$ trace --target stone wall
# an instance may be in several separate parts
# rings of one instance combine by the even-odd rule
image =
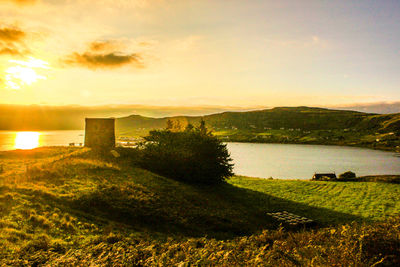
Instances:
[[[115,147],[115,122],[114,118],[85,118],[85,146],[88,147],[95,148],[106,149],[110,148],[111,149]]]

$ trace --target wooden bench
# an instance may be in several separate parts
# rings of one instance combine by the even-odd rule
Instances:
[[[270,216],[283,223],[287,224],[291,226],[303,226],[316,224],[314,223],[316,222],[308,218],[304,217],[285,211],[281,211],[279,212],[274,212],[266,213]]]

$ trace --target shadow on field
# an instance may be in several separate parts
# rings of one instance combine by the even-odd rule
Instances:
[[[121,230],[126,227],[139,231],[146,231],[149,235],[163,233],[161,234],[195,237],[207,236],[219,239],[228,239],[237,236],[249,235],[267,229],[275,229],[279,227],[279,223],[265,213],[283,210],[315,220],[318,227],[364,220],[363,218],[322,208],[317,208],[276,197],[263,193],[226,184],[211,187],[207,186],[194,186],[171,181],[160,176],[160,183],[163,187],[156,190],[137,183],[101,185],[94,190],[73,196],[61,196],[43,191],[26,188],[16,188],[11,190],[18,193],[22,198],[28,201],[30,207],[36,210],[52,210],[56,208],[61,211],[73,214],[80,221],[84,221],[96,224],[100,226],[113,225]],[[7,210],[3,202],[2,206],[3,213]]]
[[[223,185],[226,198],[229,199],[232,203],[236,203],[250,207],[256,207],[261,213],[269,212],[286,211],[309,218],[317,222],[318,226],[324,227],[332,225],[342,224],[356,221],[358,222],[367,221],[367,219],[356,215],[340,212],[325,208],[311,206],[304,203],[301,203],[260,192],[245,188],[237,187],[230,184]]]
[[[330,210],[323,208],[317,208],[247,189],[239,188],[229,184],[224,184],[213,187],[201,187],[191,186],[190,194],[182,192],[181,193],[172,191],[156,194],[143,188],[138,189],[131,185],[124,188],[113,186],[104,186],[70,202],[72,208],[113,223],[121,223],[139,230],[191,237],[205,236],[223,239],[252,234],[267,229],[275,229],[279,227],[279,223],[265,213],[279,211],[286,211],[312,219],[317,222],[317,227],[366,220],[360,217]]]

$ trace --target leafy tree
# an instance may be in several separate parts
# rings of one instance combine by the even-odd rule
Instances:
[[[180,121],[178,120],[180,119],[176,120],[174,124],[173,131],[181,131],[182,127]]]
[[[186,127],[185,130],[186,131],[191,131],[195,128],[194,127],[193,125],[189,123]]]
[[[224,181],[228,177],[233,175],[230,155],[225,144],[215,137],[207,129],[203,122],[198,128],[190,124],[183,131],[173,132],[168,129],[162,130],[153,130],[145,138],[146,141],[141,145],[141,156],[139,163],[142,167],[162,175],[178,180],[195,183],[212,184]]]
[[[173,121],[170,119],[168,119],[166,123],[167,123],[166,129],[168,130],[172,130],[174,126]]]
[[[203,135],[211,134],[211,132],[209,132],[205,125],[205,121],[202,119],[201,118],[199,129],[198,127],[199,132]]]
[[[345,172],[339,175],[339,178],[342,179],[349,179],[356,178],[356,174],[355,173],[351,171],[346,171],[348,172]]]

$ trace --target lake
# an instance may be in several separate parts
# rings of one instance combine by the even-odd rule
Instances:
[[[0,151],[18,149],[31,149],[36,147],[45,146],[65,146],[71,143],[77,143],[75,144],[83,143],[84,137],[84,130],[65,130],[63,131],[46,131],[34,132],[12,131],[0,131]]]
[[[390,174],[400,174],[400,157],[395,157],[393,152],[388,152],[361,148],[334,146],[283,144],[230,143],[228,143],[228,149],[235,165],[234,170],[236,174],[248,176],[267,178],[271,177],[283,179],[310,179],[315,172],[335,172],[339,174],[349,170],[354,171],[357,175]],[[0,131],[0,150],[29,149],[41,146],[65,146],[71,143],[79,144],[84,142],[84,131],[79,130],[77,131],[59,131],[25,132]]]
[[[228,143],[228,147],[235,164],[235,173],[241,175],[266,178],[271,177],[285,179],[310,179],[315,172],[333,172],[340,174],[346,171],[350,170],[361,176],[365,175],[394,174],[400,174],[400,157],[395,157],[393,152],[381,151],[363,148],[336,146],[310,145],[290,144],[266,144],[244,143]]]

